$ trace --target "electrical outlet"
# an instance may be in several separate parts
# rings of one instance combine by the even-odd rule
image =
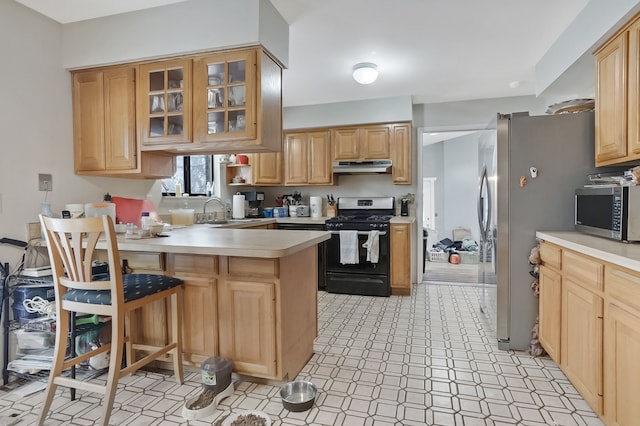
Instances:
[[[40,174],[38,175],[39,187],[39,191],[52,191],[52,175],[50,174]]]
[[[0,192],[0,213],[2,213],[2,195]]]

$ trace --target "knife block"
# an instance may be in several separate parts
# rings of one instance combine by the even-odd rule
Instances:
[[[336,217],[337,213],[337,210],[335,205],[328,205],[327,208],[327,217],[332,218],[332,217]]]

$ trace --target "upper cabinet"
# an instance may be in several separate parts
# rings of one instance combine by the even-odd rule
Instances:
[[[174,173],[175,162],[169,154],[157,153],[141,154],[136,140],[135,109],[135,66],[124,66],[84,71],[76,71],[72,73],[74,143],[74,166],[76,174],[158,178],[169,177]]]
[[[285,134],[284,155],[285,185],[331,185],[333,180],[330,130],[323,130],[300,132],[293,132]]]
[[[391,125],[375,125],[373,126],[368,126],[341,128],[337,128],[333,130],[333,136],[334,160],[338,161],[342,160],[359,161],[385,159],[390,159],[390,141]]]
[[[603,166],[640,161],[640,108],[638,104],[640,97],[640,21],[636,18],[595,52],[597,85],[596,86],[596,133],[595,152],[596,166]]]
[[[76,174],[85,174],[150,178],[163,178],[172,176],[175,170],[174,155],[240,152],[282,152],[282,67],[259,47],[220,52],[73,72],[74,161]]]
[[[249,49],[211,54],[194,58],[193,73],[193,100],[194,148],[199,151],[220,152],[282,152],[282,71],[280,66],[260,48]]]
[[[214,142],[224,140],[255,139],[256,135],[256,80],[257,54],[255,50],[208,55],[194,60],[194,122],[195,140],[199,142]]]
[[[403,124],[396,124],[392,125],[391,129],[390,155],[392,162],[392,180],[394,184],[412,184],[412,154],[411,131],[411,126],[408,122]]]
[[[138,128],[140,140],[144,146],[172,144],[182,144],[191,142],[192,135],[191,130],[191,59],[179,59],[143,64],[139,66],[140,74],[138,85]]]

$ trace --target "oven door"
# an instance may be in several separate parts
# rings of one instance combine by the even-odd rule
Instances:
[[[367,260],[367,249],[361,246],[368,240],[369,233],[366,231],[358,231],[358,252],[359,264],[340,264],[340,242],[339,231],[332,231],[331,238],[327,241],[326,250],[327,273],[340,273],[357,274],[380,275],[388,276],[390,268],[389,243],[389,234],[385,231],[380,232],[379,237],[379,258],[377,263],[372,263]]]

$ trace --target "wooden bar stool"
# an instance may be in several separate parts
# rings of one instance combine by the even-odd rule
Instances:
[[[183,288],[181,279],[158,274],[122,274],[120,259],[113,222],[109,215],[100,217],[75,219],[57,219],[40,216],[40,221],[45,234],[53,273],[56,311],[56,336],[53,363],[49,378],[44,401],[39,415],[38,424],[42,425],[48,413],[58,385],[104,394],[102,417],[99,424],[107,425],[110,417],[119,379],[168,353],[172,354],[175,379],[179,385],[183,383],[182,348],[182,322]],[[144,305],[163,299],[171,305],[171,341],[164,346],[137,345],[130,340],[129,314]],[[65,360],[66,347],[76,342],[69,342],[70,312],[111,316],[111,342],[91,351]],[[63,376],[64,371],[105,351],[111,351],[106,386]],[[109,271],[108,280],[93,281],[92,263],[99,238],[104,238],[108,255]],[[137,361],[134,356],[137,349],[148,354]],[[122,367],[123,350],[126,351],[127,362],[126,367]]]

